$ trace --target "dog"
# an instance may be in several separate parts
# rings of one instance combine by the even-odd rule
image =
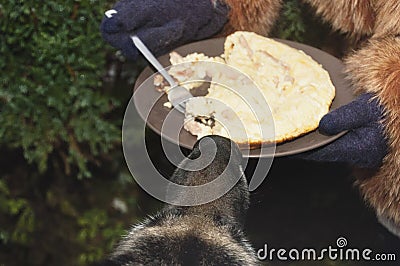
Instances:
[[[188,157],[184,159],[174,172],[170,180],[177,184],[189,186],[198,186],[211,182],[224,172],[230,178],[240,180],[225,195],[211,202],[195,206],[177,206],[168,204],[154,216],[147,218],[141,223],[133,227],[125,237],[119,242],[110,256],[102,265],[257,265],[257,258],[253,249],[246,238],[243,230],[246,212],[249,206],[249,193],[246,179],[242,167],[243,157],[237,145],[227,138],[216,136],[207,136],[197,141]],[[195,163],[195,159],[199,158],[202,154],[201,150],[208,151],[216,147],[213,159],[207,166],[202,169],[193,171],[184,170],[185,166]],[[179,199],[192,197],[184,193],[175,197]]]

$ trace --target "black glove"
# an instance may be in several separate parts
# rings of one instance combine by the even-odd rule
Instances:
[[[178,46],[187,42],[203,39],[212,36],[221,30],[226,22],[229,10],[228,6],[216,0],[121,0],[115,4],[112,10],[107,11],[100,28],[104,39],[117,49],[120,49],[125,56],[130,59],[134,59],[138,56],[138,52],[130,38],[131,35],[137,35],[155,55],[160,55],[169,51]]]
[[[341,162],[363,168],[376,168],[380,166],[384,157],[387,153],[387,141],[384,134],[384,129],[381,121],[383,117],[383,109],[378,102],[371,94],[362,94],[356,100],[329,113],[322,118],[319,126],[319,130],[329,135],[333,135],[345,130],[349,130],[346,134],[330,144],[319,149],[298,155],[299,158],[318,161]]]

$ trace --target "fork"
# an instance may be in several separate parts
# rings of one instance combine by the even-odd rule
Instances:
[[[169,84],[171,88],[167,91],[167,96],[169,101],[171,102],[175,109],[182,113],[185,113],[185,104],[188,99],[194,97],[188,90],[181,86],[179,86],[160,63],[141,40],[138,36],[135,35],[130,37],[137,48],[143,55],[155,68],[165,79]]]

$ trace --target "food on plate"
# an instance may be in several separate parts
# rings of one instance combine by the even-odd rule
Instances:
[[[293,139],[316,129],[321,118],[328,112],[335,95],[335,88],[327,71],[317,62],[304,52],[272,39],[261,36],[251,32],[238,31],[227,37],[224,46],[224,52],[221,56],[213,57],[198,53],[193,53],[183,57],[175,52],[170,54],[171,67],[168,71],[177,81],[181,85],[191,90],[203,84],[205,80],[210,80],[208,92],[205,97],[191,98],[186,104],[185,123],[184,128],[199,138],[205,135],[215,134],[229,137],[238,143],[247,143],[251,146],[256,146],[261,143],[279,143]],[[274,128],[274,134],[267,134],[260,128]],[[237,75],[239,71],[244,74]],[[209,67],[212,61],[213,67]],[[190,80],[196,82],[186,82]]]

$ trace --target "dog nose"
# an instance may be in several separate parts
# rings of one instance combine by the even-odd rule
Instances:
[[[228,138],[216,135],[208,135],[198,140],[195,144],[191,155],[194,156],[190,159],[198,158],[202,153],[214,154],[220,161],[222,157],[226,163],[232,160],[237,163],[241,164],[243,157],[239,147],[236,143],[229,139]]]

